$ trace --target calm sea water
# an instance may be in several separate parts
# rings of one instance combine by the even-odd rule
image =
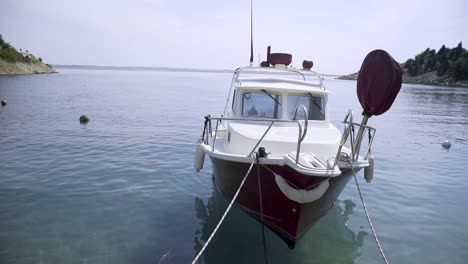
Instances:
[[[0,263],[190,263],[219,220],[229,202],[214,188],[211,178],[211,163],[207,160],[201,173],[194,173],[193,156],[195,143],[202,130],[203,115],[219,115],[224,107],[231,75],[226,74],[60,69],[61,74],[0,77],[0,98],[8,99],[8,106],[0,108]],[[373,150],[376,161],[374,181],[367,185],[359,173],[359,178],[370,213],[390,263],[465,263],[468,258],[468,104],[468,89],[404,84],[392,109],[382,116],[371,118],[370,124],[378,128]],[[353,181],[350,181],[333,210],[310,230],[298,243],[295,250],[291,250],[275,235],[266,228],[266,240],[269,263],[382,263],[381,258],[370,231]],[[235,206],[204,255],[203,263],[263,263],[261,228],[258,223]],[[355,109],[356,117],[361,113],[355,94],[355,82],[327,79],[325,83],[332,92],[330,103],[333,121],[337,126],[348,108]],[[78,119],[84,113],[92,119],[88,125],[79,124]],[[445,140],[452,141],[452,148],[447,152],[440,145]]]

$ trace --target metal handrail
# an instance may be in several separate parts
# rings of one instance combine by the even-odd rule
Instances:
[[[345,132],[342,137],[337,153],[335,157],[334,166],[332,167],[336,166],[341,153],[342,148],[346,142],[348,138],[349,134],[352,129],[352,126],[349,126],[345,131]],[[351,151],[353,152],[352,148],[351,146]],[[352,154],[351,157],[354,157]]]
[[[376,129],[370,126],[365,125],[353,122],[352,112],[353,111],[349,110],[346,115],[342,123],[350,125],[345,129],[342,137],[337,153],[335,157],[334,166],[336,165],[340,156],[342,148],[346,142],[349,136],[350,140],[350,145],[351,154],[350,156],[352,161],[356,161],[358,159],[360,146],[362,141],[363,133],[360,133],[356,136],[361,138],[355,138],[354,133],[354,126],[357,126],[364,131],[366,129],[371,133],[370,136],[368,147],[365,160],[368,156],[370,154],[371,148],[376,131]],[[354,144],[354,142],[359,142],[359,145]],[[347,121],[349,117],[350,121]]]
[[[254,147],[247,156],[251,156],[255,150],[267,134],[274,123],[294,123],[298,124],[299,129],[299,133],[297,147],[296,163],[298,163],[299,156],[301,144],[305,137],[307,132],[308,120],[308,116],[304,105],[300,105],[296,108],[294,118],[296,118],[296,114],[298,110],[302,106],[305,112],[306,116],[305,127],[304,131],[302,131],[302,126],[299,120],[286,120],[272,119],[264,118],[266,119],[244,118],[239,118],[217,117],[209,117],[209,120],[215,120],[217,121],[216,125],[214,138],[211,144],[208,141],[208,137],[206,143],[212,146],[212,153],[214,150],[219,124],[223,121],[236,121],[259,122],[271,122],[267,129],[263,134],[261,138],[259,139]],[[207,137],[209,133],[206,133]]]
[[[210,117],[211,120],[230,121],[246,121],[251,122],[249,121],[255,122],[253,121],[262,122],[266,122],[285,123],[296,123],[299,121],[297,120],[285,120],[281,119],[265,118],[239,118],[221,117]]]
[[[216,120],[216,124],[215,133],[212,145],[212,151],[214,151],[214,148],[217,136],[218,128],[220,120]]]
[[[306,136],[308,124],[308,114],[304,105],[299,105],[295,110],[293,120],[286,120],[266,118],[258,119],[260,118],[241,118],[217,117],[208,117],[208,120],[217,120],[215,131],[214,138],[210,144],[208,136],[213,134],[206,132],[206,144],[212,145],[212,152],[214,150],[219,124],[223,121],[261,122],[270,122],[269,126],[250,152],[248,156],[251,156],[275,123],[296,123],[299,129],[296,158],[296,164],[298,164],[301,145]],[[356,161],[359,156],[358,150],[353,142],[357,141],[354,134],[354,127],[356,126],[365,130],[367,129],[370,134],[369,142],[365,159],[369,156],[376,131],[376,129],[370,126],[352,122],[353,119],[351,111],[348,111],[342,123],[348,125],[344,132],[334,160],[334,166],[336,166],[340,157],[341,151],[349,137],[351,145],[350,147],[351,153],[350,157],[352,161]],[[295,120],[300,107],[306,114],[304,132],[300,120]],[[203,129],[209,130],[210,125]],[[362,140],[363,134],[358,135]]]
[[[274,68],[264,67],[244,66],[246,67],[241,67],[236,69],[234,72],[233,79],[235,79],[236,84],[237,83],[240,76],[241,71],[246,70],[254,70],[263,71],[261,70],[268,71],[272,71],[277,70],[275,71],[280,71],[283,73],[297,73],[301,75],[304,81],[308,81],[307,80],[304,73],[306,73],[299,70],[295,68],[290,68],[280,69]],[[322,90],[326,90],[323,84],[322,78],[319,73],[318,73],[314,71],[307,71],[307,75],[308,74],[315,76],[319,81],[319,85]]]
[[[301,122],[298,122],[299,128],[299,133],[297,149],[296,158],[296,164],[298,164],[300,149],[301,144],[305,137],[307,132],[308,124],[308,114],[307,110],[305,106],[301,104],[296,107],[294,113],[293,120],[296,120],[298,110],[301,109],[304,111],[305,117],[305,123],[304,132],[302,135],[302,127],[300,123]]]
[[[240,76],[240,72],[243,70],[251,69],[252,70],[270,70],[275,69],[273,70],[278,70],[286,72],[290,72],[297,73],[301,75],[304,81],[306,80],[305,75],[296,69],[290,68],[280,69],[265,67],[260,67],[248,66],[244,66],[246,67],[242,67],[235,70],[236,80],[236,82],[239,76]]]

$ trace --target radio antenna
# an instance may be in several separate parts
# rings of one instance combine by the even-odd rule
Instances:
[[[253,64],[253,0],[251,0],[251,22],[250,20],[251,24],[251,45],[250,49],[251,47],[250,58],[250,66],[254,65]]]

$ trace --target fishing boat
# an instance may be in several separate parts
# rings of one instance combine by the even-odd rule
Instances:
[[[391,106],[401,86],[401,70],[398,65],[388,53],[382,50],[373,51],[366,58],[361,69],[358,82],[358,96],[363,108],[363,117],[361,123],[354,122],[352,110],[344,113],[343,130],[337,128],[330,120],[329,91],[325,86],[320,75],[312,69],[312,61],[303,61],[303,69],[288,67],[292,60],[292,55],[283,53],[271,53],[268,46],[267,59],[257,67],[251,66],[235,69],[224,113],[218,117],[206,116],[201,137],[198,141],[195,157],[195,170],[203,169],[205,154],[211,159],[214,182],[219,190],[230,200],[236,198],[235,202],[239,207],[276,233],[291,247],[322,217],[330,211],[341,192],[354,174],[363,169],[368,182],[372,179],[374,161],[371,150],[376,129],[366,124],[370,116],[382,114]],[[360,151],[364,135],[368,135],[364,150]]]

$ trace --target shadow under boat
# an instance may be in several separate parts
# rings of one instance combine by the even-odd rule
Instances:
[[[274,259],[276,263],[307,263],[314,262],[323,263],[352,262],[359,257],[359,251],[368,232],[360,231],[356,235],[346,224],[356,205],[351,200],[337,201],[330,212],[314,225],[309,232],[302,237],[292,249],[270,229],[265,229],[267,256],[269,260]],[[262,232],[259,223],[238,207],[234,205],[212,241],[202,257],[203,263],[252,263],[260,263],[264,261],[262,246]],[[200,228],[195,231],[194,246],[195,253],[199,252],[220,219],[229,203],[213,184],[212,194],[205,203],[201,198],[195,198],[195,208],[196,216],[199,220]]]

